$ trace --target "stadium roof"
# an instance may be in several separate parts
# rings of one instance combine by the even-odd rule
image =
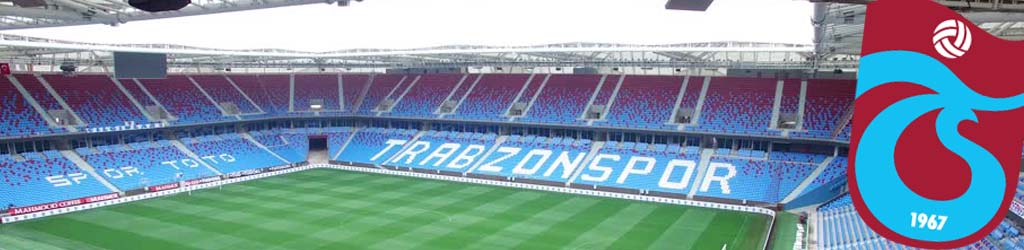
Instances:
[[[168,53],[171,66],[188,67],[277,67],[281,68],[302,67],[366,68],[426,67],[516,66],[529,67],[570,67],[579,66],[612,67],[624,66],[653,67],[742,68],[805,69],[814,67],[813,45],[748,42],[711,42],[664,45],[642,45],[587,43],[570,43],[529,46],[512,46],[506,47],[458,45],[413,49],[359,49],[325,52],[310,52],[276,49],[232,50],[161,44],[129,44],[125,45],[85,43],[5,34],[0,34],[0,59],[18,63],[47,64],[55,65],[68,60],[83,65],[112,65],[112,51]],[[847,61],[830,62],[829,67],[855,68],[855,62]]]

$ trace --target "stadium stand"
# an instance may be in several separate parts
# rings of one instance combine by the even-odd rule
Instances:
[[[184,144],[207,163],[225,174],[233,173],[248,170],[284,165],[286,162],[274,156],[269,152],[259,147],[246,139],[242,138],[239,134],[230,133],[226,134],[194,137],[181,139]]]
[[[161,140],[161,141],[101,146],[93,148],[81,148],[75,149],[102,177],[122,190],[131,190],[145,187],[215,176],[216,174],[173,146],[169,141]]]
[[[464,76],[459,74],[432,74],[428,75],[423,75],[420,79],[400,101],[395,106],[392,110],[391,115],[395,116],[416,117],[436,117],[435,112],[448,95]],[[474,80],[467,77],[467,81]]]
[[[709,190],[700,194],[707,196],[730,199],[771,203],[777,203],[791,192],[818,167],[817,163],[811,162],[798,162],[774,160],[767,160],[758,156],[763,155],[762,151],[741,149],[736,155],[722,155],[717,153],[711,159],[711,164],[708,171],[713,171],[714,176],[728,176],[731,171],[725,165],[716,168],[716,164],[728,164],[735,168],[735,176],[729,180],[729,186],[711,185]]]
[[[288,75],[231,75],[230,77],[242,91],[250,97],[266,114],[273,115],[283,115],[288,113],[289,103],[289,96],[282,93],[290,93],[290,80]]]
[[[472,173],[494,175],[557,182],[569,182],[575,169],[583,168],[582,162],[592,145],[592,141],[585,139],[576,139],[564,137],[547,137],[531,135],[522,136],[518,135],[512,135],[500,146],[504,148],[519,148],[518,152],[510,153],[495,152],[485,158],[482,163],[496,162],[492,164],[482,164],[472,171]],[[543,152],[550,152],[550,156],[544,157]]]
[[[390,129],[375,127],[364,128],[357,132],[351,142],[344,149],[340,154],[337,160],[349,162],[375,165],[382,164],[400,150],[401,144],[394,146],[389,150],[384,151],[388,146],[388,140],[398,140],[407,141],[413,138],[417,131],[406,129]]]
[[[36,75],[26,74],[15,74],[14,76],[16,79],[28,92],[36,101],[40,105],[45,109],[50,110],[62,110],[63,108],[59,103],[48,91],[43,84],[37,77]]]
[[[414,76],[406,77],[402,75],[389,75],[375,75],[372,84],[362,98],[363,102],[359,104],[359,110],[355,113],[366,115],[373,114],[378,105],[395,89],[397,88],[399,84],[408,84],[413,80]],[[404,77],[406,81],[402,81]]]
[[[505,115],[508,108],[511,106],[516,93],[522,89],[527,80],[530,79],[530,75],[516,75],[491,74],[484,75],[475,88],[469,94],[451,117],[453,119],[478,120],[485,120],[498,121],[508,119]],[[535,75],[533,81],[537,82],[542,81],[544,75]]]
[[[657,129],[675,129],[675,125],[667,125],[672,119],[672,107],[675,103],[678,96],[683,79],[682,77],[659,76],[626,76],[615,100],[608,110],[607,121],[594,124],[599,125],[621,127]]]
[[[313,99],[319,99],[323,101],[323,110],[330,111],[336,111],[340,110],[339,98],[339,86],[338,75],[334,74],[295,74],[294,77],[294,96],[294,107],[296,111],[310,111],[310,105]]]
[[[589,166],[598,166],[609,167],[611,171],[604,171],[595,167],[584,168],[572,183],[600,186],[612,187],[680,194],[688,194],[693,185],[687,173],[694,173],[699,161],[699,150],[695,147],[682,147],[678,144],[657,144],[609,141],[601,149],[600,154],[610,156],[595,159]],[[640,157],[648,158],[654,161],[643,161]]]
[[[595,105],[604,105],[609,103],[614,93],[616,87],[622,78],[626,76],[622,75],[607,75],[601,87],[594,98],[593,103]]]
[[[843,156],[837,156],[830,162],[816,178],[809,183],[800,195],[802,195],[808,192],[812,191],[825,184],[831,182],[836,179],[846,176],[847,172],[848,159]]]
[[[73,163],[65,158],[57,151],[23,153],[19,156],[9,155],[0,155],[0,172],[3,176],[3,188],[0,188],[0,203],[5,207],[9,206],[20,207],[74,199],[112,193],[112,191],[104,186],[92,176],[86,173]]]
[[[805,110],[803,121],[803,128],[807,132],[799,132],[791,133],[791,136],[796,137],[824,139],[831,139],[833,132],[841,122],[840,119],[853,103],[855,86],[855,80],[809,80],[807,86]]]
[[[113,82],[109,76],[101,75],[80,75],[72,77],[57,75],[44,75],[43,77],[76,113],[91,127],[106,127],[123,125],[127,122],[134,122],[139,124],[148,123],[148,119],[140,111]]]
[[[783,81],[783,86],[782,97],[780,105],[780,113],[785,114],[795,114],[799,112],[799,106],[801,87],[801,81],[796,79],[791,79]]]
[[[694,109],[698,105],[700,94],[703,89],[705,78],[703,77],[691,77],[684,91],[683,96],[680,102],[679,107],[681,109]]]
[[[196,83],[219,104],[225,102],[235,104],[238,108],[239,113],[244,114],[259,113],[259,109],[246,99],[242,92],[231,83],[226,76],[220,75],[198,75],[190,77],[197,82]]]
[[[527,109],[525,116],[519,119],[519,121],[541,123],[566,124],[584,124],[585,122],[580,119],[591,96],[594,92],[601,79],[601,75],[552,75],[543,87],[538,86],[535,91],[540,91],[540,95],[536,99]],[[537,84],[531,84],[531,90]]]
[[[117,79],[127,91],[131,95],[144,107],[153,105],[157,105],[152,98],[151,98],[141,89],[139,84],[137,83],[135,79]]]
[[[347,112],[353,112],[354,107],[356,107],[364,89],[370,84],[370,76],[363,74],[344,74],[342,77],[343,91],[344,107]]]
[[[327,136],[328,144],[328,155],[329,159],[333,159],[341,151],[341,147],[347,142],[352,135],[352,128],[346,127],[329,127],[323,129],[322,134]]]
[[[733,134],[754,135],[777,135],[778,132],[767,130],[771,117],[776,85],[774,81],[770,79],[740,78],[713,78],[710,84],[699,121],[699,126],[693,129],[697,131],[708,132],[721,132]]]
[[[495,144],[496,134],[473,133],[465,132],[435,131],[426,131],[416,142],[427,142],[431,148],[429,152],[433,155],[434,150],[440,150],[441,145],[446,143],[459,144],[460,147],[439,152],[440,153],[448,152],[454,155],[480,155],[487,151]],[[390,166],[460,172],[464,172],[468,170],[473,161],[457,160],[456,157],[431,157],[425,153],[414,157],[397,157],[392,161],[386,163]]]
[[[196,87],[187,77],[178,75],[179,76],[169,76],[165,79],[139,79],[143,85],[168,111],[171,114],[178,118],[178,123],[198,123],[228,120],[215,105],[204,95]]]
[[[309,134],[302,130],[297,129],[295,130],[279,130],[253,131],[249,133],[255,140],[266,147],[270,150],[292,163],[297,163],[306,161],[309,148]]]
[[[27,99],[22,96],[11,82],[5,77],[0,77],[0,111],[0,137],[16,137],[48,134],[55,133],[63,129],[50,128],[44,117],[43,117],[35,110],[31,106]]]

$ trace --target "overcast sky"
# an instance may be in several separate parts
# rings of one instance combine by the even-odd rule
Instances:
[[[664,9],[665,0],[366,0],[352,3],[349,7],[321,4],[127,23],[116,27],[97,25],[10,31],[6,33],[66,40],[102,43],[163,43],[227,49],[275,48],[307,51],[325,51],[358,48],[415,48],[455,44],[478,45],[531,45],[570,42],[597,42],[639,44],[661,44],[709,41],[755,41],[811,44],[813,35],[811,24],[812,4],[801,0],[716,0],[707,12],[672,11]]]

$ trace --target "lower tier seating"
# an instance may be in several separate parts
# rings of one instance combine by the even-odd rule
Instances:
[[[113,191],[104,186],[93,176],[87,173],[56,151],[46,151],[41,153],[36,152],[24,153],[19,156],[9,155],[0,155],[0,173],[3,179],[2,188],[0,188],[0,202],[5,208],[35,205],[112,193]]]
[[[87,162],[95,168],[98,174],[122,190],[132,190],[157,185],[216,176],[214,172],[179,150],[168,141],[134,143],[125,145],[101,146],[94,149],[88,148],[81,148],[75,149]]]
[[[212,136],[205,136],[181,139],[182,143],[201,158],[206,163],[214,167],[224,174],[283,165],[288,163],[278,158],[244,138],[241,135],[232,133]]]

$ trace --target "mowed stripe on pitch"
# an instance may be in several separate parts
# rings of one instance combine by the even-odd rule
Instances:
[[[730,244],[730,249],[755,248],[763,241],[768,217],[708,209],[459,183],[322,169],[295,173],[185,194],[2,226],[3,232],[0,242],[6,246],[33,246],[81,250],[100,249],[447,249],[593,249],[597,248],[620,249],[707,247],[701,242]]]

